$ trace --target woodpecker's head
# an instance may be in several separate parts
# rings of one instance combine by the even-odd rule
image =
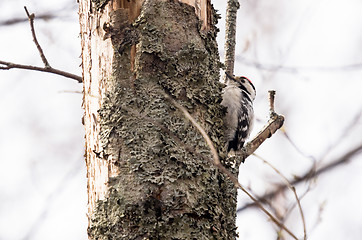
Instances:
[[[239,77],[235,76],[230,76],[226,71],[225,73],[228,79],[226,83],[228,87],[229,86],[234,86],[239,88],[243,91],[249,95],[252,101],[255,99],[256,91],[254,86],[251,81],[247,78],[243,76]]]

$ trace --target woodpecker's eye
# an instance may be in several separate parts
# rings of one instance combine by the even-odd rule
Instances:
[[[250,79],[246,77],[242,76],[241,78],[248,81],[248,82],[252,83]]]

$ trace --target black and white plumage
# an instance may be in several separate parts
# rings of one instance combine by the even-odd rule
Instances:
[[[255,98],[256,93],[255,88],[249,79],[245,77],[233,77],[226,73],[227,77],[226,87],[223,90],[223,99],[221,105],[227,108],[227,112],[224,119],[225,129],[225,138],[227,142],[227,150],[228,152],[240,150],[243,146],[246,140],[249,136],[253,126],[254,113],[253,108],[253,102]]]

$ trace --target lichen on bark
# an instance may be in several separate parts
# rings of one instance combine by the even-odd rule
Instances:
[[[90,237],[96,239],[236,239],[235,222],[236,192],[231,183],[207,160],[198,158],[193,152],[188,151],[177,143],[174,136],[206,157],[211,158],[209,150],[202,137],[174,106],[165,99],[163,92],[167,92],[188,110],[204,128],[214,142],[220,152],[224,151],[222,116],[225,110],[220,106],[221,98],[221,86],[219,82],[219,72],[220,64],[215,37],[217,32],[214,28],[208,33],[201,33],[200,24],[192,6],[174,1],[159,1],[151,0],[145,2],[138,20],[133,24],[139,35],[136,54],[134,72],[131,71],[129,51],[130,46],[120,54],[116,45],[113,65],[114,71],[101,107],[99,111],[101,128],[100,135],[103,151],[101,156],[118,168],[119,175],[109,180],[109,192],[106,199],[98,201],[88,229]],[[173,136],[163,130],[160,126],[166,127]]]

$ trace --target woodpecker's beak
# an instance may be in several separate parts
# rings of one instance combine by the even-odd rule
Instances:
[[[225,75],[230,79],[235,81],[235,77],[231,76],[228,72],[225,71]]]

